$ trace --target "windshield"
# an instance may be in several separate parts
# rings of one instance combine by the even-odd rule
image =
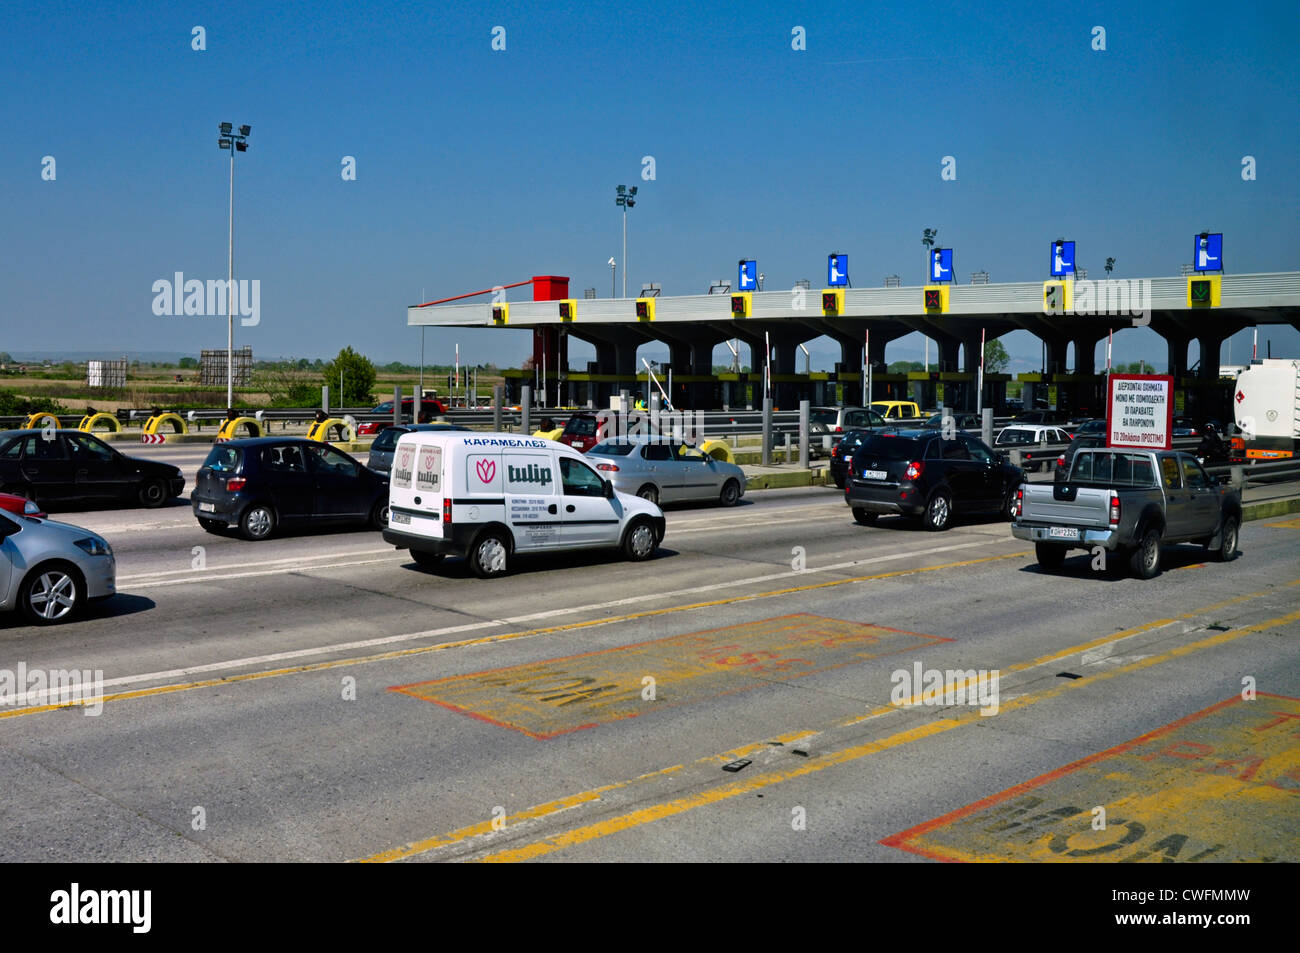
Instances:
[[[242,461],[242,452],[237,448],[226,446],[217,446],[211,450],[204,462],[203,467],[222,472],[233,472],[238,470]]]
[[[390,427],[382,431],[374,441],[370,447],[371,452],[391,452],[395,449],[398,439],[404,431]]]
[[[913,438],[893,437],[886,435],[869,435],[854,452],[855,461],[865,456],[883,460],[899,461],[920,459],[922,451],[921,441]]]
[[[606,441],[596,445],[587,452],[590,455],[625,456],[631,453],[636,445],[631,443],[623,443],[611,441]]]

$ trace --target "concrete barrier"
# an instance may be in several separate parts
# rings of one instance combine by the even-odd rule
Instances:
[[[728,444],[722,441],[709,439],[704,441],[699,445],[699,449],[715,459],[729,463],[736,463],[736,458],[732,450]]]
[[[120,433],[122,429],[121,423],[115,415],[103,412],[94,413],[83,417],[78,425],[78,429],[84,432],[93,432],[97,424],[104,423],[108,425],[108,433]]]
[[[333,442],[331,438],[343,443],[353,443],[356,439],[356,427],[350,422],[342,418],[334,417],[329,417],[324,420],[313,423],[307,434],[307,439],[323,442]]]
[[[21,429],[43,429],[43,421],[52,421],[55,428],[58,429],[62,427],[61,421],[56,415],[46,412],[37,412],[28,416]]]
[[[189,432],[187,422],[179,415],[172,412],[165,412],[150,417],[144,422],[143,433],[147,435],[157,434],[164,424],[171,426],[173,434],[185,434]]]
[[[262,422],[254,417],[240,416],[235,418],[224,421],[217,435],[217,442],[224,442],[234,439],[240,439],[248,437],[261,437],[266,435],[265,427]]]

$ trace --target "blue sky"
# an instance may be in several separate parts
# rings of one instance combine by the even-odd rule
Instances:
[[[226,274],[228,159],[216,146],[218,121],[252,124],[251,149],[236,159],[236,277],[261,280],[261,325],[235,331],[260,356],[328,356],[350,343],[380,361],[416,359],[420,333],[405,326],[405,305],[554,272],[608,295],[610,255],[622,259],[615,184],[640,186],[629,220],[629,291],[656,280],[667,294],[702,292],[742,256],[756,257],[771,289],[822,276],[828,250],[848,251],[855,286],[874,286],[894,272],[913,285],[924,278],[923,227],[938,227],[940,243],[955,249],[958,276],[986,268],[994,281],[1042,279],[1048,241],[1062,234],[1078,242],[1080,264],[1099,275],[1106,255],[1117,258],[1117,278],[1177,274],[1197,230],[1223,231],[1228,272],[1300,269],[1300,84],[1294,68],[1300,21],[1288,4],[1023,4],[999,8],[977,4],[392,4],[283,4],[9,4],[0,45],[0,87],[6,91],[6,147],[0,152],[5,214],[2,350],[186,351],[225,346],[225,317],[154,316],[152,282],[174,275],[219,279]],[[463,360],[517,365],[530,348],[526,333],[429,331],[426,359],[446,362],[458,340]],[[1131,330],[1117,338],[1120,359],[1165,359],[1154,332]],[[1300,355],[1300,334],[1272,328],[1274,355]],[[1036,360],[1038,343],[1023,331],[1005,341],[1013,354]],[[889,360],[920,356],[919,338],[892,345]],[[942,156],[956,157],[956,181],[940,180]],[[1256,157],[1257,180],[1241,180],[1242,156]],[[341,179],[342,156],[356,157],[356,181]],[[491,50],[493,26],[506,28],[506,51]],[[806,28],[807,50],[791,50],[793,27]],[[57,179],[41,180],[42,157],[55,157]],[[644,155],[655,156],[656,180],[640,179]],[[191,49],[194,26],[206,28],[206,51]],[[1091,49],[1095,25],[1106,28],[1106,51]],[[1248,332],[1234,340],[1234,360],[1250,346]]]

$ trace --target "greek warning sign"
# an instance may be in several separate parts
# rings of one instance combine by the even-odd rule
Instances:
[[[1158,862],[1300,862],[1300,698],[1260,694],[1248,701],[1236,696],[1136,739],[1061,768],[883,840],[882,844],[947,861]]]
[[[1131,375],[1111,374],[1109,380],[1107,431],[1107,447],[1113,447],[1167,450],[1172,447],[1173,391],[1173,377],[1165,375]]]

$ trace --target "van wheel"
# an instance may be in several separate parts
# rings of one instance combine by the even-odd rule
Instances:
[[[1237,548],[1239,529],[1239,524],[1235,515],[1225,518],[1220,537],[1220,546],[1213,552],[1213,556],[1216,561],[1225,562],[1234,560],[1237,555]]]
[[[1039,542],[1035,544],[1035,554],[1040,567],[1048,571],[1057,571],[1062,567],[1067,551],[1066,547]]]
[[[509,549],[507,541],[499,531],[491,531],[480,536],[473,546],[470,555],[471,568],[479,578],[492,578],[506,575],[509,565]]]
[[[945,491],[939,490],[932,495],[927,505],[924,516],[924,525],[927,530],[936,531],[942,531],[947,529],[951,520],[951,498]]]
[[[740,497],[740,491],[738,483],[733,479],[726,482],[721,490],[720,499],[721,505],[728,507],[736,505]]]
[[[861,525],[875,525],[879,514],[872,512],[860,507],[853,507],[852,513],[854,520]]]
[[[657,546],[656,534],[653,526],[648,520],[640,519],[633,522],[625,534],[622,549],[627,559],[631,561],[642,561],[648,559],[653,553]]]
[[[441,565],[445,554],[433,553],[411,550],[410,554],[414,562],[423,569],[434,569]]]
[[[656,487],[650,483],[637,490],[637,496],[657,505],[659,501],[659,493]]]
[[[1130,559],[1130,567],[1136,576],[1142,579],[1152,579],[1159,573],[1161,557],[1160,532],[1155,529],[1149,529],[1145,533],[1139,546],[1134,550]]]

